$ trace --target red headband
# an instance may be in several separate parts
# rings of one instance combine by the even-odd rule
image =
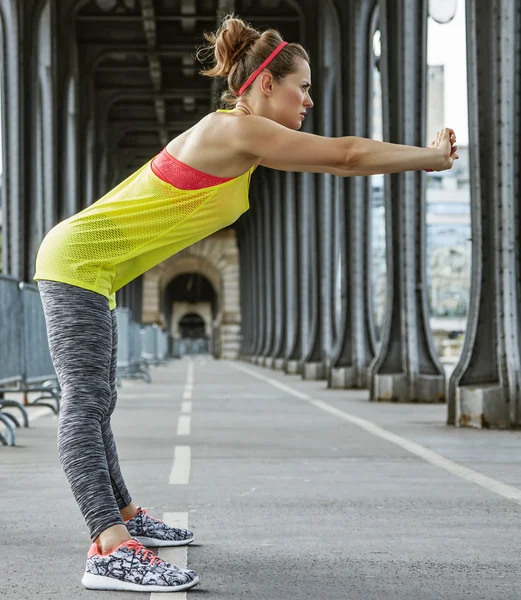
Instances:
[[[244,92],[267,66],[279,53],[288,43],[288,42],[283,41],[270,55],[252,74],[248,79],[242,86],[239,91],[239,96],[243,94]]]

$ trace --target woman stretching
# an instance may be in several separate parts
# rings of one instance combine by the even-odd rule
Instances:
[[[115,312],[115,292],[157,264],[190,245],[235,222],[248,208],[249,179],[258,164],[278,170],[337,174],[343,176],[382,174],[425,169],[440,171],[451,168],[457,156],[454,131],[444,128],[428,149],[380,142],[358,137],[327,138],[298,131],[313,103],[309,95],[311,76],[308,55],[299,44],[284,42],[275,29],[260,33],[237,18],[226,17],[217,33],[206,36],[217,64],[202,74],[211,77],[227,77],[228,89],[222,99],[229,109],[213,112],[167,145],[160,154],[91,206],[53,227],[42,243],[37,258],[36,273],[46,319],[50,350],[63,395],[58,434],[59,458],[92,538],[83,584],[92,589],[175,592],[193,587],[199,580],[195,572],[177,568],[154,555],[143,546],[176,546],[192,543],[193,532],[174,528],[152,518],[133,502],[122,477],[110,421],[116,402],[117,330]]]

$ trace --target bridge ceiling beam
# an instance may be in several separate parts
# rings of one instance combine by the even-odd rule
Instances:
[[[158,43],[157,40],[157,30],[154,0],[141,0],[143,25],[148,46],[149,72],[154,91],[154,102],[157,119],[159,126],[161,144],[165,146],[168,142],[168,134],[166,126],[166,105],[164,97],[155,95],[162,91],[162,68],[159,56],[157,52]]]
[[[97,22],[106,22],[116,26],[120,23],[138,22],[142,20],[140,16],[110,15],[80,15],[77,19],[78,22],[88,23]],[[187,19],[181,15],[156,15],[156,22],[170,22],[181,23]],[[197,22],[202,23],[208,23],[211,28],[217,22],[214,16],[201,15],[197,17]],[[246,19],[252,24],[266,21],[266,15],[252,15]],[[295,15],[283,15],[281,16],[276,16],[277,23],[283,22],[290,23],[294,23]]]
[[[143,144],[149,145],[145,137],[151,134],[158,139],[158,146],[152,154],[158,151],[182,130],[191,127],[206,114],[217,107],[219,95],[226,82],[201,77],[195,58],[196,45],[202,43],[204,32],[218,27],[224,14],[235,12],[261,29],[275,25],[287,40],[301,40],[301,7],[293,0],[261,0],[254,2],[247,0],[87,0],[69,1],[60,11],[63,18],[67,17],[74,28],[77,42],[81,85],[94,108],[91,112],[96,122],[98,144],[109,144],[114,151],[120,143],[129,144],[133,141],[139,148],[141,135]],[[128,128],[124,123],[137,122],[130,137]],[[116,163],[108,166],[117,170],[120,166],[118,155],[114,153]],[[156,127],[147,122],[156,121]]]

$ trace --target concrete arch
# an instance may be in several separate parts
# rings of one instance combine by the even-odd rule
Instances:
[[[198,317],[204,322],[204,318],[197,309],[194,309],[186,308],[184,309],[178,313],[177,317],[176,317],[178,322],[181,322],[184,318],[188,316],[193,316],[191,315]]]
[[[212,319],[210,309],[204,310],[208,307],[200,306],[195,307],[185,306],[173,314],[171,329],[171,334],[174,338],[179,336],[179,327],[183,318],[189,315],[196,315],[201,319],[205,326],[205,336],[211,339],[212,335]]]
[[[221,274],[217,266],[210,260],[203,256],[194,256],[188,251],[186,255],[180,256],[176,261],[168,261],[165,271],[163,280],[162,291],[164,291],[170,282],[181,275],[191,273],[197,273],[207,278],[214,288],[218,297],[221,289]]]
[[[240,291],[239,286],[239,259],[235,230],[228,228],[220,231],[184,250],[144,274],[144,305],[143,323],[159,323],[166,326],[166,319],[161,305],[167,286],[174,278],[187,273],[197,273],[207,278],[215,290],[217,298],[217,311],[213,324],[213,350],[216,357],[237,358],[239,350],[241,331]]]

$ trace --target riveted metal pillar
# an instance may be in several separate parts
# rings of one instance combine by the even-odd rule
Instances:
[[[92,98],[92,91],[84,80],[84,77],[80,77],[79,84],[79,124],[81,139],[85,141],[80,146],[79,162],[82,166],[79,179],[81,203],[82,208],[89,206],[98,199],[97,172],[98,164],[96,146],[96,131],[94,110],[95,102]]]
[[[334,280],[333,276],[334,268],[334,229],[333,212],[335,201],[333,179],[333,175],[323,174],[317,177],[319,187],[316,199],[318,219],[317,235],[318,235],[320,281],[319,291],[320,305],[320,322],[319,331],[323,361],[320,377],[324,378],[329,366],[333,344],[333,296]],[[335,112],[336,104],[335,91],[338,79],[339,61],[336,52],[336,42],[339,37],[338,26],[338,16],[334,8],[329,0],[324,3],[321,13],[321,52],[323,63],[321,69],[321,90],[322,94],[320,115],[320,133],[330,138],[336,134],[335,127],[338,123]]]
[[[58,123],[57,102],[57,74],[55,36],[56,19],[55,14],[55,1],[47,0],[39,12],[35,11],[31,16],[32,33],[31,40],[26,42],[26,46],[34,57],[34,71],[30,76],[30,84],[34,92],[28,102],[28,107],[31,111],[31,119],[28,121],[34,125],[26,130],[26,146],[30,151],[30,166],[27,171],[31,173],[32,186],[30,192],[31,209],[42,216],[41,227],[28,232],[28,271],[33,272],[36,252],[45,234],[65,215],[60,214],[58,201],[60,192],[57,182],[58,164],[58,156],[56,150],[56,143]]]
[[[73,63],[69,70],[77,70],[78,112],[78,126],[80,143],[78,161],[81,166],[78,181],[81,208],[85,208],[94,202],[102,195],[99,180],[100,157],[102,148],[98,138],[100,128],[95,125],[101,123],[100,113],[96,114],[98,104],[95,92],[95,70],[93,64],[95,60],[89,51],[78,52],[78,45],[75,35],[70,33],[76,31],[76,12],[73,7],[63,6],[60,21],[62,25],[62,37],[72,47]]]
[[[319,265],[317,247],[315,188],[315,177],[309,173],[301,174],[300,198],[301,210],[299,215],[301,236],[300,241],[301,274],[300,285],[301,319],[303,356],[299,371],[304,379],[319,379],[323,377],[324,370],[322,361],[321,342],[318,331],[320,321],[319,284]]]
[[[332,286],[330,311],[332,316],[332,342],[331,359],[333,359],[339,338],[339,332],[341,313],[341,297],[343,288],[341,276],[341,267],[340,263],[344,257],[343,247],[345,244],[345,239],[341,222],[344,208],[343,178],[337,177],[333,177],[333,224],[331,236],[332,251],[331,270],[331,278]],[[341,118],[339,126],[341,136],[343,131]],[[340,90],[334,94],[341,98],[341,92]],[[335,108],[335,114],[339,113],[337,104]]]
[[[3,271],[21,280],[25,278],[25,262],[26,252],[24,236],[25,192],[26,181],[23,173],[25,156],[23,125],[24,121],[25,95],[23,91],[24,79],[22,68],[24,61],[23,28],[23,6],[15,0],[0,0],[2,15],[2,36],[3,40],[2,57],[5,68],[2,101],[5,109],[3,150],[5,151],[4,160],[3,187]]]
[[[84,165],[84,169],[80,169],[80,188],[82,207],[84,208],[95,202],[95,182],[96,178],[95,173],[95,137],[95,129],[93,120],[88,120],[84,128],[82,129],[85,140],[85,144],[80,147],[80,162]],[[80,114],[81,116],[81,107]]]
[[[129,306],[131,310],[133,317],[134,321],[141,323],[143,322],[143,278],[144,277],[140,276],[128,284],[129,290]]]
[[[132,318],[134,322],[142,323],[143,285],[143,277],[138,277],[122,288],[117,292],[116,299],[118,306],[129,308],[132,314]]]
[[[64,150],[62,159],[63,163],[62,174],[63,204],[62,210],[65,218],[74,214],[81,209],[81,197],[79,189],[79,158],[80,144],[78,122],[78,112],[77,81],[75,76],[71,74],[68,79],[67,90],[67,94],[64,113],[64,117],[62,125],[63,129],[63,146]]]
[[[275,290],[276,282],[275,277],[274,260],[273,224],[274,202],[274,184],[273,173],[268,173],[265,168],[261,176],[264,180],[262,206],[262,214],[264,222],[263,236],[261,240],[262,248],[264,256],[264,281],[263,290],[266,308],[264,326],[266,330],[265,342],[261,352],[262,359],[261,364],[267,367],[271,367],[273,363],[271,356],[275,341]]]
[[[250,360],[254,356],[257,340],[259,327],[258,312],[258,296],[256,283],[257,273],[257,259],[256,250],[255,223],[252,211],[251,209],[243,218],[245,221],[245,241],[247,264],[247,286],[245,302],[245,313],[248,324],[248,342],[246,348],[246,355]]]
[[[253,362],[259,364],[266,337],[266,295],[264,292],[266,284],[265,256],[263,247],[265,226],[263,213],[264,207],[264,196],[266,192],[259,172],[259,176],[255,181],[254,205],[252,209],[254,217],[256,248],[255,246],[256,262],[257,266],[256,273],[256,289],[258,312],[256,318],[258,325],[258,333],[254,353]]]
[[[328,381],[330,388],[364,388],[368,386],[368,368],[374,356],[374,348],[370,330],[368,254],[369,179],[360,177],[342,179],[343,202],[341,208],[340,234],[344,244],[341,264],[343,289],[342,298],[342,318]],[[346,131],[353,135],[369,138],[368,113],[371,109],[370,84],[370,70],[368,56],[370,27],[376,3],[363,0],[355,0],[351,2],[339,4],[340,29],[343,33],[341,62],[342,66],[342,88],[338,88],[342,95],[342,115]]]
[[[237,244],[239,256],[239,284],[240,296],[241,328],[239,354],[239,359],[243,359],[245,355],[245,347],[247,343],[246,337],[247,325],[247,320],[245,303],[247,284],[247,270],[245,265],[246,261],[244,226],[244,221],[240,220],[236,225]]]
[[[448,423],[460,426],[504,428],[521,425],[521,360],[520,221],[519,193],[520,189],[519,140],[520,122],[519,97],[521,1],[499,0],[488,3],[470,0],[467,4],[467,42],[469,98],[469,130],[472,224],[472,275],[469,316],[462,356],[450,380]]]
[[[386,176],[386,195],[388,222],[388,288],[386,313],[380,350],[371,367],[371,400],[384,400],[432,402],[445,400],[445,379],[443,369],[435,353],[429,327],[425,288],[426,277],[424,259],[425,232],[424,203],[424,175],[420,172],[407,172]],[[420,146],[424,145],[425,117],[427,2],[414,0],[380,0],[380,27],[382,34],[382,81],[384,113],[384,138],[392,142]]]
[[[272,216],[272,222],[270,235],[273,255],[273,276],[274,286],[272,292],[274,296],[274,342],[271,355],[273,368],[280,370],[284,367],[285,339],[286,333],[284,321],[287,291],[287,286],[284,274],[286,258],[283,235],[285,214],[283,205],[286,200],[283,196],[281,187],[283,176],[281,172],[275,171],[272,173],[273,189]]]
[[[285,360],[284,371],[289,374],[295,374],[299,372],[299,362],[302,352],[300,319],[301,309],[299,298],[298,288],[301,277],[299,254],[299,225],[302,208],[297,193],[297,176],[293,173],[285,173],[284,198],[284,231],[285,259],[284,263],[285,269],[284,275],[286,284],[285,325],[286,339]]]
[[[88,146],[85,131],[81,124],[81,109],[90,102],[81,85],[82,72],[78,64],[78,56],[76,36],[77,32],[75,20],[75,6],[65,2],[57,2],[53,30],[55,40],[55,52],[57,56],[55,72],[57,82],[56,101],[57,155],[58,171],[56,177],[60,187],[58,214],[60,220],[67,218],[84,207],[84,200],[87,183],[85,175],[88,171],[85,156]]]
[[[247,320],[247,336],[246,355],[251,359],[255,347],[258,323],[256,311],[257,311],[257,295],[255,294],[256,260],[255,248],[254,225],[250,212],[242,218],[245,220],[244,230],[247,279],[246,278],[247,286],[245,290],[245,309],[244,313]]]
[[[237,240],[239,252],[240,280],[241,330],[241,339],[240,358],[244,360],[249,358],[251,351],[253,332],[253,328],[252,319],[253,315],[252,306],[252,287],[251,250],[250,219],[248,212],[240,220],[237,224]]]
[[[324,312],[329,310],[329,268],[330,244],[327,239],[330,229],[332,199],[323,197],[324,191],[329,194],[328,181],[316,175],[303,174],[301,190],[303,207],[302,216],[302,289],[303,358],[300,372],[303,378],[316,380],[325,378],[327,354],[324,326],[327,317]],[[331,117],[328,113],[328,75],[331,71],[329,63],[324,57],[325,40],[327,35],[324,4],[316,5],[315,28],[318,21],[318,37],[316,30],[310,40],[310,50],[312,58],[316,57],[318,65],[313,74],[315,95],[319,100],[318,105],[311,111],[306,124],[306,129],[321,132],[328,126]],[[322,303],[326,296],[326,305]],[[326,190],[322,184],[325,180]]]

